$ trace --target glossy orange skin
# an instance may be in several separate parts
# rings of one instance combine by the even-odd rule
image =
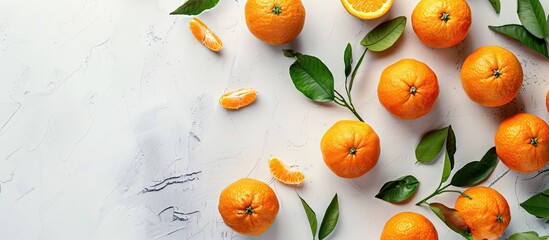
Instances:
[[[380,240],[437,240],[438,238],[437,232],[434,226],[431,221],[422,215],[417,213],[411,212],[403,212],[397,214],[388,220],[383,229]]]
[[[497,155],[506,166],[515,171],[528,173],[537,171],[546,166],[549,162],[549,126],[544,120],[534,115],[525,113],[521,113],[510,117],[502,122],[497,129],[495,136],[495,142]]]
[[[513,53],[503,48],[496,46],[485,46],[478,49],[467,57],[462,66],[461,73],[461,80],[463,88],[468,97],[475,102],[483,106],[492,107],[496,107],[504,105],[512,101],[518,94],[521,88],[523,80],[523,71],[520,62]],[[495,74],[498,71],[499,76]]]
[[[456,201],[455,208],[460,214],[463,219],[468,226],[474,239],[477,240],[489,240],[496,239],[501,236],[511,221],[509,206],[505,198],[497,191],[491,188],[482,186],[470,188],[463,192],[472,198],[470,199],[460,195]]]
[[[465,39],[467,35],[472,22],[471,9],[465,0],[421,0],[416,6],[412,13],[412,27],[421,42],[430,47],[435,48],[448,48],[456,45]],[[443,13],[449,14],[447,21],[443,20]]]
[[[251,33],[257,38],[269,44],[276,45],[288,43],[298,36],[301,31],[302,31],[305,21],[306,12],[301,0],[247,0],[245,7],[245,13],[246,23]],[[279,11],[274,7],[278,7]]]
[[[415,119],[423,116],[430,112],[435,104],[439,94],[439,87],[436,74],[425,64],[413,59],[403,59],[389,66],[382,72],[378,86],[378,98],[381,104],[393,115],[401,119]],[[415,89],[416,93],[411,93],[412,86]]]
[[[259,235],[268,230],[275,220],[279,209],[279,203],[276,195],[272,189],[266,184],[260,181],[249,178],[243,178],[227,186],[220,194],[218,209],[226,225],[235,231],[241,234],[252,235]],[[249,206],[252,211],[247,213]]]
[[[209,29],[207,25],[197,18],[192,18],[189,23],[189,26],[192,33],[195,38],[208,48],[213,51],[220,51],[223,45],[221,41],[215,33]]]
[[[378,136],[374,130],[366,123],[358,121],[347,120],[343,120],[335,123],[324,135],[321,140],[321,148],[323,159],[326,164],[337,176],[345,178],[356,178],[361,176],[371,170],[377,163],[380,153],[380,141]]]

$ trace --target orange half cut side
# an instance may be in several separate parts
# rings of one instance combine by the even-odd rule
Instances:
[[[189,23],[190,29],[195,38],[208,48],[213,51],[217,51],[221,50],[222,46],[222,43],[215,33],[212,32],[202,21],[197,18],[192,18]]]
[[[348,12],[354,16],[365,20],[369,20],[378,18],[384,15],[390,9],[393,4],[393,0],[341,0],[343,5]]]
[[[279,181],[285,184],[295,185],[299,184],[303,182],[305,178],[304,174],[300,171],[294,170],[290,167],[289,167],[280,160],[276,158],[273,158],[269,160],[269,169],[274,178]]]
[[[251,88],[242,88],[231,91],[230,91],[224,94],[220,97],[219,102],[222,106],[228,109],[231,109],[236,110],[242,107],[246,106],[250,104],[256,99],[257,93],[255,89]]]

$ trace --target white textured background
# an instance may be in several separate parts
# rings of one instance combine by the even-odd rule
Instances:
[[[493,136],[500,121],[515,112],[528,112],[549,120],[544,102],[549,83],[549,65],[546,59],[514,41],[490,31],[487,26],[518,22],[515,1],[502,0],[502,13],[497,16],[486,0],[470,0],[474,21],[467,39],[456,47],[445,49],[431,49],[421,44],[413,32],[409,19],[403,36],[394,47],[383,53],[367,53],[354,88],[354,102],[362,116],[381,136],[382,152],[378,166],[359,179],[349,180],[336,177],[323,163],[318,143],[326,129],[338,120],[355,118],[348,111],[332,104],[315,104],[300,94],[289,79],[288,68],[292,61],[282,56],[281,48],[291,48],[322,58],[336,76],[336,88],[343,89],[343,51],[348,41],[353,45],[356,60],[363,48],[359,43],[363,36],[380,22],[402,15],[409,17],[418,0],[396,2],[388,14],[375,21],[361,21],[348,14],[339,1],[303,0],[307,11],[306,24],[300,36],[287,46],[269,46],[257,40],[248,32],[244,19],[244,1],[225,0],[199,17],[216,32],[225,44],[220,54],[210,52],[194,39],[188,28],[189,17],[168,15],[183,1],[167,0],[140,1],[136,0],[0,0],[0,239],[253,239],[234,233],[224,225],[217,211],[218,195],[225,186],[242,177],[253,177],[269,183],[277,192],[281,206],[276,222],[260,239],[310,239],[310,231],[296,191],[307,200],[320,219],[332,196],[337,192],[340,200],[340,222],[330,239],[378,239],[384,224],[390,216],[402,211],[420,212],[433,221],[441,239],[460,239],[427,209],[413,204],[436,189],[443,163],[440,159],[430,165],[415,164],[414,149],[421,135],[429,130],[453,124],[457,137],[456,169],[473,160],[478,160],[493,144]],[[459,75],[461,63],[470,52],[483,45],[500,45],[514,52],[521,62],[525,72],[523,88],[515,101],[501,108],[483,108],[470,101],[462,90]],[[438,75],[441,92],[433,112],[418,120],[404,121],[392,117],[378,102],[376,92],[379,75],[384,68],[402,58],[414,58],[428,64]],[[548,186],[548,173],[526,181],[532,175],[510,172],[495,182],[507,169],[501,162],[484,186],[491,184],[508,199],[513,219],[504,237],[518,231],[535,230],[543,234],[549,234],[548,227],[519,207],[518,203]],[[410,204],[394,205],[373,198],[383,183],[406,174],[414,174],[422,184]],[[298,190],[271,180],[266,161],[274,155],[291,164],[299,164],[307,179]],[[255,87],[260,95],[254,104],[238,111],[227,111],[217,104],[218,96],[236,87]],[[434,199],[452,206],[456,195],[447,194]],[[543,7],[549,12],[549,1],[542,0]]]

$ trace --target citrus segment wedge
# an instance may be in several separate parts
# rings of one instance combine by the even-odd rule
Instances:
[[[251,88],[240,88],[235,90],[227,92],[220,97],[219,102],[222,106],[228,109],[231,109],[236,110],[242,107],[246,106],[250,104],[256,99],[257,93],[255,89]]]
[[[305,178],[304,174],[300,171],[294,170],[290,167],[289,167],[280,160],[277,158],[273,158],[269,160],[269,169],[274,178],[279,181],[285,184],[295,185],[299,184],[303,182]]]
[[[195,38],[208,48],[213,51],[217,51],[221,50],[222,46],[222,42],[221,41],[214,32],[211,31],[202,21],[197,18],[192,18],[190,21],[189,26],[191,31]]]
[[[395,0],[341,0],[342,4],[349,13],[354,16],[364,20],[369,20],[378,18],[384,15],[391,7],[394,1]]]

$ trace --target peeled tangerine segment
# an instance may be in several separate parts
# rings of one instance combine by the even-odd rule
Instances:
[[[220,104],[224,107],[228,109],[233,109],[235,110],[248,105],[252,103],[256,98],[257,94],[256,90],[252,88],[241,88],[231,91],[230,91],[222,95],[219,100]]]
[[[275,179],[283,183],[288,184],[295,185],[299,184],[303,182],[305,178],[304,174],[300,171],[294,170],[289,167],[280,160],[276,158],[273,158],[269,160],[269,168],[271,173]]]
[[[213,51],[217,51],[221,50],[222,46],[222,42],[221,41],[216,35],[216,34],[211,31],[202,21],[197,18],[192,18],[189,23],[190,29],[195,38],[203,44],[208,48]]]

